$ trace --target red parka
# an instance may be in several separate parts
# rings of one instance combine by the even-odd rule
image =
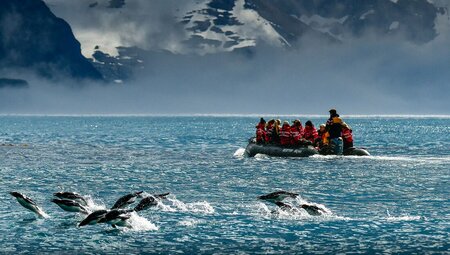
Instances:
[[[275,132],[274,129],[274,125],[271,123],[267,125],[266,130],[266,142],[272,142],[273,133]]]
[[[265,127],[265,124],[263,123],[259,123],[256,127],[256,141],[259,143],[264,143],[267,139]]]
[[[281,129],[280,132],[279,137],[280,135],[280,144],[283,145],[290,145],[291,143],[291,126],[290,128],[289,124],[284,124]]]
[[[303,138],[310,141],[314,143],[315,141],[319,136],[317,131],[315,127],[313,126],[305,126],[304,131],[304,133]]]
[[[291,126],[291,144],[296,145],[294,144],[298,144],[299,140],[303,137],[303,127],[301,125],[297,126],[295,124]]]
[[[342,137],[344,141],[348,143],[353,142],[353,139],[352,130],[344,126],[343,128],[342,126]]]

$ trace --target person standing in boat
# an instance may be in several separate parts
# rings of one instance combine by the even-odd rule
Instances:
[[[291,126],[290,126],[288,121],[284,121],[282,128],[281,128],[279,136],[280,136],[280,144],[283,146],[290,146],[291,144]]]
[[[305,124],[304,132],[303,133],[303,138],[309,141],[314,144],[316,139],[319,137],[318,133],[312,122],[309,119]]]
[[[330,113],[330,117],[327,122],[326,129],[329,135],[329,139],[330,143],[334,148],[334,153],[340,156],[343,152],[342,139],[342,125],[343,121],[342,120],[337,113],[335,109],[332,109],[328,112]]]
[[[290,127],[291,135],[291,144],[295,146],[299,145],[301,138],[302,140],[303,134],[303,128],[300,120],[297,119],[293,121],[293,125]]]
[[[260,122],[256,125],[256,142],[259,144],[264,144],[266,141],[267,140],[266,135],[266,129],[265,131],[266,121],[265,122],[264,118],[260,118]]]

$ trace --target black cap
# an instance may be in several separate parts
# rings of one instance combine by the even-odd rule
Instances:
[[[336,109],[333,108],[329,110],[329,113],[337,113]]]
[[[260,118],[260,123],[265,123],[267,122],[263,119],[265,118]]]

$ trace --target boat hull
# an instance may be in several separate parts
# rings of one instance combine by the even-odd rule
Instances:
[[[253,158],[257,154],[263,154],[271,156],[280,157],[308,157],[314,155],[319,153],[313,146],[309,145],[293,148],[277,146],[278,145],[265,145],[253,143],[249,143],[246,149],[246,155]]]

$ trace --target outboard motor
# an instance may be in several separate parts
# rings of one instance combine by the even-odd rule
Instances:
[[[331,149],[335,155],[342,155],[343,153],[343,143],[342,138],[338,137],[340,138],[335,138],[330,140]]]

